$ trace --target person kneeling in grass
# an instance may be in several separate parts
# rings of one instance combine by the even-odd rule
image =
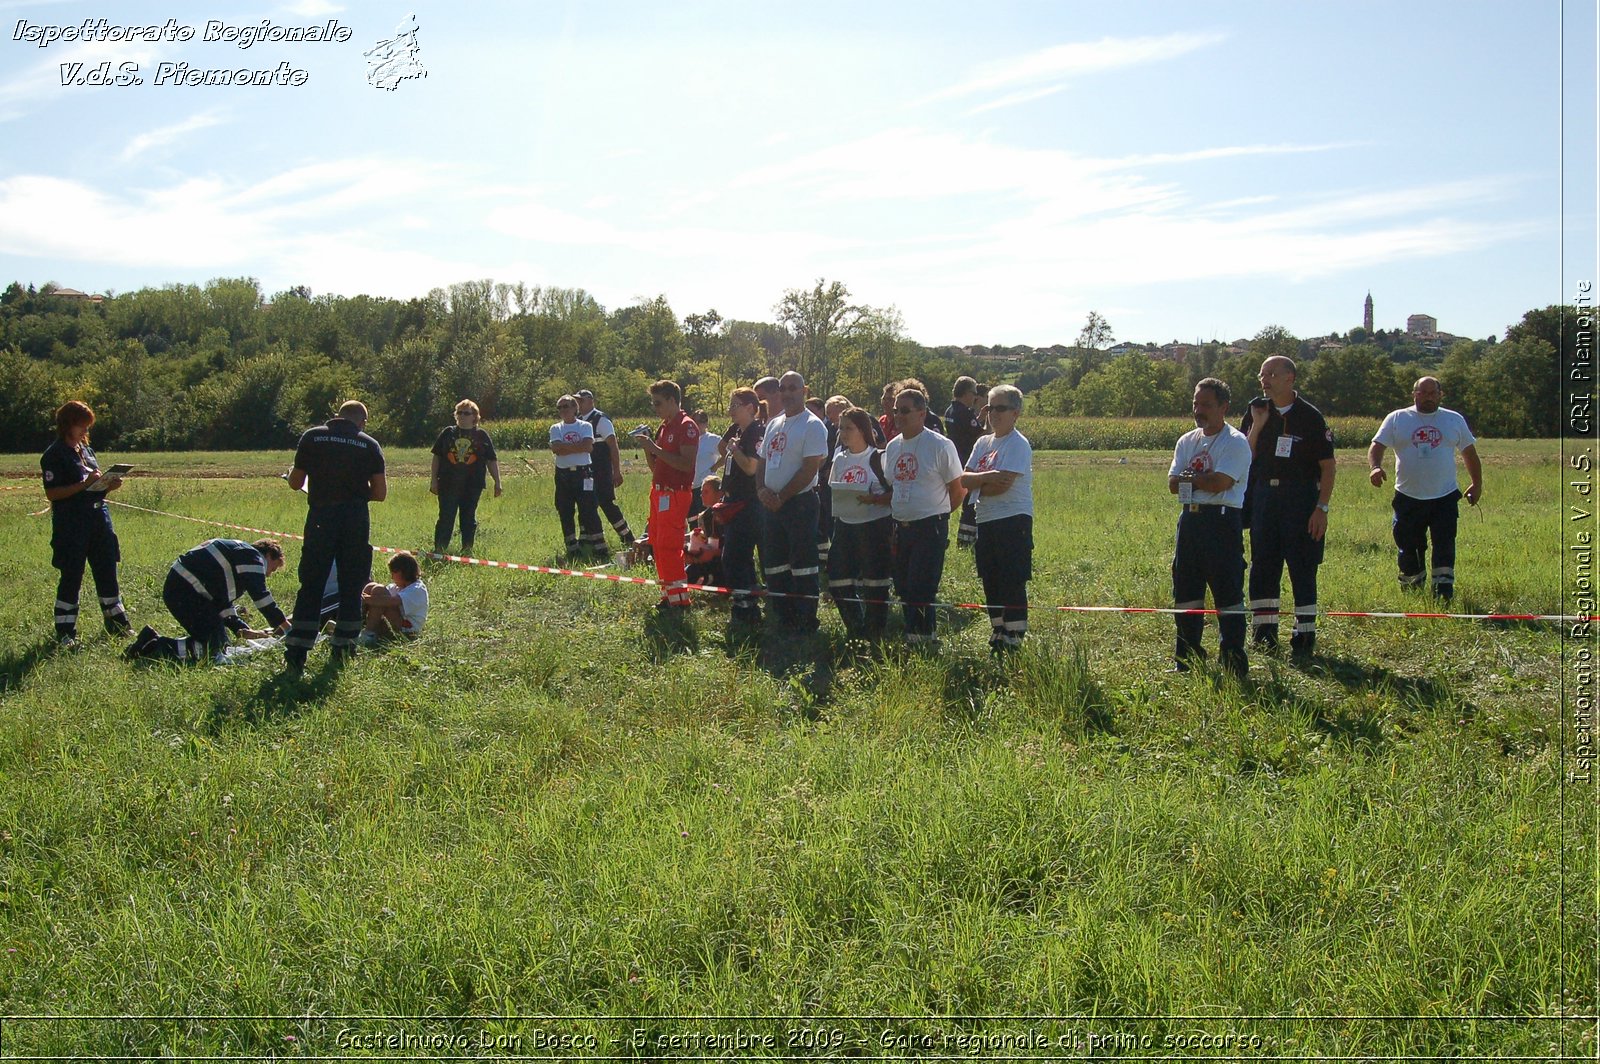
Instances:
[[[366,584],[362,595],[364,622],[359,642],[366,646],[372,646],[384,639],[400,638],[413,639],[420,635],[427,615],[429,599],[427,588],[421,581],[418,561],[409,551],[399,551],[392,556],[388,566],[392,581],[387,587],[374,582]]]
[[[276,540],[265,539],[250,543],[229,539],[212,539],[182,554],[170,567],[163,591],[163,602],[188,635],[182,638],[160,636],[152,626],[145,626],[124,653],[128,660],[144,658],[186,663],[212,659],[225,647],[230,630],[246,638],[262,638],[271,632],[253,630],[239,616],[233,602],[248,594],[272,629],[282,633],[289,624],[267,587],[266,578],[284,566],[283,548]]]

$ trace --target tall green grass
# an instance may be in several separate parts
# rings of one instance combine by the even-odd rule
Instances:
[[[1326,619],[1314,666],[1256,656],[1247,686],[1165,674],[1171,618],[1051,614],[1047,603],[1165,605],[1174,516],[1163,452],[1039,456],[1034,635],[1011,662],[991,661],[981,616],[949,617],[939,655],[865,654],[843,642],[827,606],[820,648],[728,649],[714,602],[674,632],[647,619],[653,590],[441,564],[426,567],[434,607],[423,639],[333,671],[319,648],[304,687],[282,682],[276,656],[233,668],[130,668],[104,638],[69,656],[47,649],[53,573],[36,491],[0,494],[0,577],[13,592],[0,631],[0,1013],[5,1054],[348,1054],[353,1032],[494,1038],[528,1056],[555,1033],[598,1038],[596,1055],[669,1056],[667,1038],[691,1030],[771,1035],[778,1055],[969,1055],[961,1038],[1026,1033],[1062,1040],[1052,1052],[1189,1055],[1199,1035],[1232,1037],[1241,1056],[1528,1056],[1593,1055],[1592,996],[1593,846],[1582,825],[1561,817],[1558,633],[1553,626]],[[1548,444],[1489,447],[1485,506],[1463,517],[1457,608],[1558,612],[1556,458]],[[191,457],[152,455],[120,494],[127,503],[295,532],[305,503],[273,477],[282,456],[206,456],[207,478],[186,477]],[[1352,460],[1341,464],[1321,597],[1325,609],[1417,607],[1394,582],[1385,503]],[[482,505],[479,554],[544,564],[560,552],[547,476],[507,463],[507,495]],[[135,620],[169,628],[158,594],[170,559],[216,529],[120,509],[124,586]],[[416,548],[432,536],[424,452],[393,452],[391,501],[374,507],[374,540]],[[969,553],[951,550],[945,598],[977,599]],[[629,477],[622,505],[643,525],[642,477]],[[271,581],[281,599],[293,598],[292,567]]]

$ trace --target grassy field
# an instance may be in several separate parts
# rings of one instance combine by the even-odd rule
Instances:
[[[722,638],[725,609],[708,600],[683,632],[652,628],[653,589],[431,563],[429,629],[419,642],[333,669],[319,647],[301,686],[282,681],[276,653],[237,667],[133,668],[98,634],[76,655],[51,650],[49,536],[34,456],[1,456],[0,538],[0,576],[14,605],[0,617],[0,1007],[0,1057],[55,1054],[720,1057],[1511,1057],[1594,1056],[1594,791],[1562,780],[1561,633],[1557,625],[1326,619],[1312,665],[1255,655],[1246,686],[1167,674],[1171,618],[1035,612],[1030,646],[1004,667],[989,660],[982,615],[947,616],[939,655],[862,655],[843,644],[830,606],[816,654],[781,646],[730,653]],[[1034,604],[1167,606],[1174,515],[1163,452],[1039,455]],[[1457,611],[1563,613],[1556,445],[1485,440],[1486,503],[1462,517]],[[305,503],[276,479],[286,454],[141,455],[121,501],[192,517],[298,532]],[[1395,585],[1386,492],[1368,487],[1360,454],[1343,454],[1320,596],[1327,610],[1427,609]],[[483,502],[477,554],[507,561],[553,564],[560,548],[548,477],[507,456],[507,495]],[[222,529],[118,509],[124,593],[135,622],[170,628],[158,592],[172,558]],[[391,500],[373,508],[376,543],[421,549],[432,537],[424,451],[391,451]],[[951,549],[944,598],[978,600],[969,554]],[[621,497],[630,519],[643,526],[642,478],[634,472]],[[293,599],[294,543],[289,570],[271,580],[280,600]]]

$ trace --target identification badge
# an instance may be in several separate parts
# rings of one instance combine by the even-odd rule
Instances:
[[[1279,436],[1276,442],[1275,453],[1275,457],[1282,458],[1287,458],[1291,457],[1292,446],[1295,438],[1288,436]]]
[[[658,512],[665,513],[669,512],[671,508],[671,495],[663,493],[659,497],[657,506]]]
[[[1180,480],[1178,488],[1178,496],[1181,503],[1185,505],[1189,505],[1193,502],[1194,494],[1194,488],[1192,482]]]
[[[582,490],[586,492],[593,492],[595,483],[593,478],[585,478],[583,481]]]

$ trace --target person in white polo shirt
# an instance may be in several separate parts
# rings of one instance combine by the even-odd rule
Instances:
[[[579,402],[573,395],[562,395],[556,407],[562,420],[551,425],[548,445],[555,457],[554,498],[563,533],[567,557],[575,558],[584,550],[600,555],[607,553],[606,540],[599,519],[592,462],[595,434],[593,425],[578,417]]]
[[[962,513],[973,512],[975,527],[975,562],[992,626],[990,651],[999,654],[1020,648],[1028,626],[1027,584],[1031,577],[1033,505],[1031,486],[1032,445],[1016,427],[1022,409],[1023,395],[1015,386],[1002,385],[991,388],[981,412],[987,414],[991,432],[976,438],[966,462],[961,484],[970,492]],[[975,399],[978,393],[969,388],[968,393]]]
[[[1224,668],[1241,680],[1247,673],[1248,663],[1245,648],[1246,618],[1244,594],[1243,508],[1253,456],[1248,437],[1226,422],[1231,393],[1227,384],[1215,377],[1202,379],[1195,387],[1191,408],[1197,427],[1178,439],[1168,477],[1169,492],[1178,496],[1180,507],[1172,572],[1174,607],[1180,610],[1203,609],[1208,586],[1218,613],[1219,658]],[[1204,660],[1201,638],[1205,624],[1203,614],[1176,614],[1175,672],[1188,672],[1192,663]]]
[[[903,388],[895,395],[892,416],[900,434],[889,442],[883,461],[893,487],[891,514],[895,522],[894,586],[903,603],[905,640],[912,645],[935,642],[936,617],[935,602],[941,581],[949,535],[949,514],[960,506],[965,494],[960,461],[954,444],[947,437],[926,428],[927,395],[912,388]]]
[[[1382,463],[1387,448],[1395,451],[1395,494],[1393,500],[1393,538],[1398,550],[1399,579],[1403,588],[1421,587],[1431,574],[1432,593],[1447,600],[1453,596],[1455,548],[1460,497],[1454,457],[1458,450],[1472,480],[1464,495],[1474,507],[1482,496],[1482,465],[1475,448],[1476,440],[1461,414],[1440,406],[1443,395],[1439,380],[1425,375],[1414,384],[1414,405],[1388,414],[1369,446],[1369,481],[1377,488],[1386,480]],[[1430,534],[1433,548],[1433,566],[1430,575],[1425,564]]]

